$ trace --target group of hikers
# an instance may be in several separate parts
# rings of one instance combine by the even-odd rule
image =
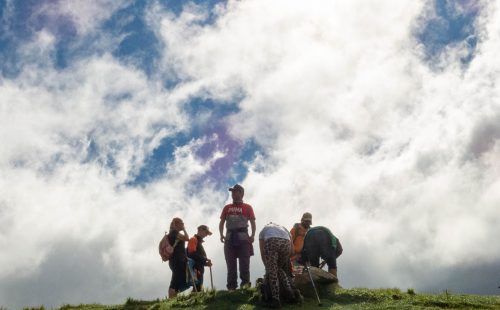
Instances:
[[[263,283],[270,293],[266,305],[273,308],[279,308],[283,302],[294,303],[301,303],[303,298],[299,290],[293,285],[293,267],[302,265],[320,267],[327,263],[329,272],[337,278],[337,268],[336,259],[342,252],[342,248],[338,239],[332,234],[328,228],[321,226],[312,227],[312,214],[307,212],[302,215],[300,223],[296,223],[289,231],[283,226],[271,222],[265,225],[258,235],[261,257],[265,267],[265,274]],[[237,184],[229,188],[233,202],[224,207],[221,214],[219,226],[220,240],[224,245],[224,252],[227,268],[227,290],[237,290],[238,266],[239,265],[240,288],[250,287],[250,257],[254,255],[253,245],[256,231],[255,216],[252,206],[243,202],[244,189],[241,185]],[[203,246],[204,238],[213,234],[206,225],[198,225],[197,232],[193,237],[189,238],[181,218],[176,217],[172,219],[169,232],[166,237],[173,250],[168,260],[172,274],[168,294],[169,299],[176,296],[180,292],[186,289],[191,276],[193,291],[201,291],[203,287],[203,278],[205,267],[212,267],[212,262],[207,256]]]

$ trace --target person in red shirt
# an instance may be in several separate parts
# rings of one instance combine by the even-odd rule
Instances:
[[[220,233],[220,239],[224,244],[224,252],[227,268],[227,290],[233,290],[237,288],[237,266],[239,260],[239,270],[241,282],[239,287],[247,287],[251,286],[249,264],[250,266],[250,258],[253,254],[253,245],[256,228],[254,212],[252,206],[243,202],[244,189],[241,185],[237,184],[228,190],[231,191],[233,203],[229,204],[224,207],[220,217],[219,229]],[[251,228],[251,236],[248,232],[248,222],[250,222]],[[226,227],[226,235],[224,235],[224,223]]]
[[[196,291],[198,292],[202,291],[203,287],[204,266],[212,266],[212,262],[207,257],[205,250],[203,246],[204,238],[209,235],[212,235],[212,233],[206,225],[200,225],[197,229],[197,233],[190,239],[188,243],[187,252],[188,257],[194,260],[194,270],[197,274],[197,278]]]

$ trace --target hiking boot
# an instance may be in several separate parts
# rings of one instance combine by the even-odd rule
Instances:
[[[274,299],[272,299],[270,303],[267,304],[267,307],[272,308],[281,308],[281,304],[280,300]]]
[[[240,285],[240,289],[247,289],[251,287],[251,283],[249,282],[245,283],[243,283]]]
[[[333,268],[332,268],[327,271],[337,278],[338,277],[337,274],[337,269]]]

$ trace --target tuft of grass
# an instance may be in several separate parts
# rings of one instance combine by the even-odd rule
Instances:
[[[374,289],[358,288],[348,289],[338,288],[325,295],[321,296],[322,309],[429,309],[500,309],[500,296],[458,295],[446,290],[439,294],[416,294],[412,288],[404,292],[397,288],[388,288]],[[148,301],[128,298],[123,305],[108,306],[95,304],[74,306],[68,305],[63,306],[59,310],[129,310],[133,309],[142,310],[165,310],[178,309],[201,310],[259,310],[264,309],[259,302],[259,296],[255,288],[246,288],[233,291],[207,291],[185,295],[181,295],[172,299],[159,299]],[[303,307],[296,305],[284,305],[282,309],[298,309],[296,310],[318,309],[318,303],[314,294],[305,295]],[[42,307],[29,309],[38,310],[46,310]]]
[[[403,293],[398,289],[372,289],[356,288],[354,289],[338,289],[335,296],[330,296],[329,301],[333,302],[329,309],[350,309],[437,309],[441,308],[452,309],[500,309],[500,296],[457,295],[452,294],[448,290],[440,294],[415,294],[413,289]]]
[[[88,304],[72,305],[66,304],[59,308],[59,310],[100,310],[104,309],[109,310],[120,310],[124,309],[125,305],[110,305],[92,304]]]
[[[195,306],[204,305],[208,305],[215,301],[217,296],[221,297],[222,290],[221,292],[214,291],[205,291],[191,294],[177,297],[171,304],[172,307],[185,308],[189,308]]]
[[[389,300],[398,300],[403,298],[401,292],[398,288],[382,289],[374,289],[356,288],[354,289],[337,289],[336,294],[332,296],[331,295],[329,299],[338,303],[343,304],[371,303],[380,303]]]

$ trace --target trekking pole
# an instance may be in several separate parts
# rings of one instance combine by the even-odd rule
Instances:
[[[322,304],[319,297],[315,284],[309,269],[309,264],[310,263],[306,262],[305,267],[309,275],[309,277],[311,281],[315,294],[317,298],[318,304],[318,306],[322,306]]]
[[[214,290],[213,283],[212,270],[211,266],[209,266],[210,276],[211,283],[211,287],[212,291]]]

